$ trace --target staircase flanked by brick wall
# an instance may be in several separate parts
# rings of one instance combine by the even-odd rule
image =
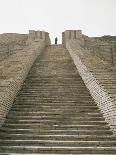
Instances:
[[[99,154],[116,155],[116,137],[113,136],[113,134],[108,125],[105,121],[97,106],[91,96],[77,70],[67,50],[61,45],[53,45],[46,48],[42,54],[37,58],[30,71],[19,94],[16,99],[11,109],[8,114],[5,122],[0,130],[0,154],[21,154],[36,153],[40,154],[44,153],[51,154]]]
[[[91,94],[101,111],[106,121],[110,126],[114,134],[116,135],[116,65],[115,67],[116,59],[116,50],[115,46],[116,42],[112,40],[108,42],[107,43],[107,39],[103,41],[99,41],[103,38],[101,37],[100,36],[97,42],[96,38],[91,38],[84,35],[82,33],[80,30],[68,30],[63,33],[63,43],[66,47],[68,50],[78,71],[84,82],[86,86],[89,90]],[[96,47],[101,47],[99,48]]]

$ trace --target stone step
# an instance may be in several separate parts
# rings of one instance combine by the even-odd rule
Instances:
[[[64,116],[70,116],[71,114],[71,118],[73,115],[74,117],[77,116],[83,116],[86,117],[84,116],[98,117],[103,117],[101,113],[91,113],[93,112],[89,113],[91,112],[83,113],[70,113],[69,115],[69,112],[65,113],[67,112],[63,113],[64,114],[66,115]],[[16,116],[14,117],[23,116],[38,116],[38,113],[38,112],[24,112],[26,113],[18,112],[12,113],[14,112],[10,113],[8,113],[8,116]],[[56,112],[50,113],[52,112],[48,112],[44,113],[46,112],[42,112],[40,113],[39,114],[39,116],[50,116],[54,117],[59,115],[60,117],[61,115],[61,113]]]
[[[84,92],[84,94],[86,90],[86,94],[88,92],[87,88],[84,87],[86,86],[76,85],[75,84],[70,86],[71,85],[66,84],[68,85],[65,85],[65,86],[59,83],[57,84],[59,85],[54,85],[56,84],[52,85],[48,84],[50,85],[46,84],[48,83],[42,84],[43,83],[39,84],[35,86],[31,86],[23,85],[22,92],[38,91],[45,91],[43,90],[51,91],[51,92],[56,90],[57,92],[60,88],[60,90],[64,89],[62,90],[68,90],[72,91],[73,90],[76,94],[76,90],[78,93],[79,90]]]
[[[70,81],[70,80],[73,81],[75,79],[77,81],[78,80],[78,81],[81,81],[82,84],[82,78],[80,76],[77,76],[77,73],[74,74],[73,76],[71,75],[68,76],[68,77],[64,77],[62,78],[62,77],[57,77],[57,78],[55,78],[52,76],[49,75],[47,77],[43,76],[42,78],[41,76],[39,77],[39,76],[32,76],[32,75],[29,75],[26,79],[25,81],[27,81],[30,80],[34,82],[36,82],[36,81],[38,82],[39,81],[41,82],[41,81],[46,81],[46,80],[48,81],[48,80],[52,80],[52,81],[54,80],[57,81],[57,80],[60,80],[65,82],[65,81],[67,82]],[[84,82],[83,85],[84,85]],[[76,71],[77,72],[77,71]]]
[[[9,120],[10,121],[15,121],[16,119],[16,121],[20,120],[18,121],[22,120],[27,121],[25,120],[32,122],[30,121],[34,121],[38,120],[36,121],[41,120],[55,120],[61,118],[61,116],[57,115],[55,117],[51,116],[7,116],[7,120],[5,121]],[[65,116],[63,117],[67,119],[68,117],[68,120],[70,116],[70,119],[75,120],[81,121],[82,120],[89,121],[87,120],[92,121],[101,121],[99,120],[104,121],[104,118],[102,117],[93,117],[87,116],[83,117],[85,116],[81,117],[77,116],[78,117],[74,116],[71,116],[67,115],[69,116]]]
[[[85,106],[81,106],[77,107],[75,105],[75,108],[71,106],[63,106],[65,107],[61,106],[45,106],[39,105],[38,107],[33,105],[33,109],[32,107],[26,107],[28,108],[22,107],[16,107],[18,108],[14,107],[10,110],[13,111],[23,111],[21,112],[28,111],[26,112],[33,111],[31,112],[36,111],[42,111],[40,110],[45,111],[55,111],[53,110],[62,111],[67,111],[65,110],[70,111],[75,111],[76,112],[81,110],[84,111],[88,110],[91,111],[95,111],[93,110],[98,111],[100,110],[96,107],[92,107],[88,106],[89,107]]]
[[[32,116],[30,115],[37,116],[40,115],[38,116],[47,115],[53,115],[51,116],[55,115],[53,116],[58,115],[64,114],[62,115],[68,115],[66,114],[73,116],[78,115],[83,116],[83,115],[95,117],[93,116],[102,116],[100,113],[95,111],[95,113],[90,110],[84,110],[86,109],[78,111],[75,111],[71,110],[73,111],[67,110],[69,111],[65,110],[67,111],[62,110],[61,112],[61,110],[57,111],[53,110],[54,111],[30,111],[26,112],[18,111],[11,111],[10,115],[14,115],[19,116],[20,115],[24,116],[28,115]]]
[[[51,83],[48,79],[48,82],[44,83],[40,82],[39,84],[39,82],[34,84],[35,83],[31,82],[32,84],[31,85],[27,85],[24,83],[22,91],[24,88],[25,90],[28,89],[26,90],[30,89],[34,89],[38,90],[39,88],[39,90],[44,89],[48,89],[46,88],[50,89],[54,89],[53,90],[56,88],[57,88],[61,87],[65,89],[69,87],[69,88],[73,88],[85,90],[86,89],[87,91],[87,88],[85,88],[85,85],[80,83],[76,83],[78,84],[71,82],[71,84],[67,83],[54,82],[54,84],[51,80]]]
[[[37,112],[41,111],[45,112],[49,111],[50,112],[57,111],[58,113],[58,111],[62,112],[63,111],[67,111],[72,112],[70,111],[77,112],[87,112],[85,111],[91,112],[95,112],[93,111],[99,112],[100,110],[99,109],[95,107],[90,107],[92,108],[88,107],[78,107],[78,109],[75,105],[75,110],[72,106],[71,108],[67,106],[63,107],[63,108],[60,106],[54,107],[56,106],[45,106],[39,105],[38,107],[36,106],[32,108],[28,107],[26,108],[22,107],[18,108],[20,107],[16,108],[12,108],[11,111],[16,112],[17,111],[18,112],[22,111],[23,112],[31,112],[29,111],[33,112]],[[84,109],[85,108],[87,109]]]
[[[69,107],[67,108],[73,107],[70,109],[76,109],[74,108],[78,109],[83,107],[84,108],[88,108],[92,109],[90,108],[96,108],[96,106],[98,110],[98,108],[96,104],[91,102],[92,103],[85,103],[87,102],[83,103],[85,102],[81,103],[83,102],[80,103],[79,101],[77,102],[73,102],[73,101],[69,103],[68,101],[68,103],[60,101],[58,102],[54,102],[53,100],[49,101],[51,100],[46,101],[48,100],[39,101],[35,100],[37,101],[32,100],[28,101],[30,100],[27,101],[23,100],[19,101],[21,100],[17,101],[16,101],[13,107],[12,106],[12,110],[14,108],[37,108],[44,107],[42,108],[50,107],[59,108],[57,107],[61,108],[60,107],[66,108]]]
[[[72,140],[71,141],[73,140],[78,141],[84,141],[82,140],[87,141],[116,141],[116,137],[115,137],[111,135],[86,135],[87,134],[83,135],[74,135],[64,134],[60,135],[60,134],[50,135],[51,134],[47,135],[40,135],[33,133],[34,134],[28,133],[20,133],[22,134],[17,133],[13,133],[1,132],[0,135],[1,138],[5,140],[5,139],[7,140],[11,139],[12,140],[39,140],[37,139],[42,140],[66,140],[64,141],[70,140],[68,141]]]
[[[53,120],[48,121],[47,119],[46,121],[44,120],[37,123],[32,123],[34,124],[30,123],[31,124],[21,122],[15,123],[11,123],[7,122],[9,123],[5,122],[6,123],[2,126],[5,127],[3,126],[7,127],[11,128],[9,127],[19,128],[17,127],[23,128],[27,128],[31,126],[32,125],[34,126],[32,127],[47,126],[60,126],[58,127],[62,126],[64,127],[65,125],[68,129],[68,125],[69,127],[73,126],[71,127],[77,127],[81,125],[83,126],[86,125],[84,126],[88,126],[92,125],[90,126],[95,125],[106,125],[108,124],[104,121],[77,121],[69,120],[69,122],[67,119],[66,122],[65,121],[61,119],[62,120],[57,121]],[[60,124],[63,122],[66,124],[62,125]],[[70,126],[69,123],[71,121],[72,123]]]
[[[40,91],[46,91],[44,92],[48,91],[53,92],[51,91],[56,91],[57,92],[60,88],[61,91],[64,90],[67,92],[71,92],[71,90],[74,90],[75,94],[76,93],[80,92],[78,91],[86,93],[88,92],[89,94],[89,91],[84,87],[86,86],[78,85],[78,87],[73,86],[75,87],[72,86],[71,88],[70,85],[66,85],[66,87],[60,86],[59,87],[55,85],[53,85],[53,88],[50,84],[49,86],[45,84],[43,84],[41,83],[37,88],[36,86],[30,87],[27,89],[25,85],[25,88],[24,86],[21,92],[29,92],[34,91],[34,92],[38,91],[42,92]]]
[[[32,95],[45,94],[43,93],[48,94],[52,94],[57,95],[55,94],[60,95],[62,93],[63,94],[67,94],[71,96],[75,96],[73,95],[77,96],[75,95],[80,96],[86,96],[84,97],[88,96],[92,96],[88,93],[90,92],[85,91],[85,92],[82,90],[77,90],[77,92],[70,92],[70,90],[68,91],[62,90],[64,89],[60,90],[62,89],[58,90],[58,88],[55,92],[55,90],[49,91],[51,90],[47,91],[49,90],[41,90],[29,91],[25,91],[24,93],[24,91],[19,94],[22,95],[30,95],[31,94]]]
[[[29,109],[27,108],[33,108],[31,109],[36,108],[41,108],[39,107],[46,108],[62,108],[60,109],[64,108],[64,109],[68,108],[75,109],[76,108],[77,109],[81,108],[79,109],[83,108],[98,109],[97,105],[93,104],[88,104],[74,103],[70,104],[72,103],[67,104],[69,103],[43,103],[45,104],[41,103],[27,104],[21,104],[23,105],[16,103],[18,104],[14,104],[16,105],[11,108],[14,109],[18,109],[23,108],[21,109],[25,108]]]
[[[88,127],[93,128],[99,127],[98,128],[110,129],[109,126],[104,126],[104,125],[103,121],[101,121],[97,120],[99,121],[94,120],[96,121],[86,120],[80,120],[70,119],[69,121],[69,118],[65,119],[67,118],[62,119],[62,118],[59,119],[56,119],[52,120],[54,119],[49,120],[51,119],[47,120],[49,119],[34,120],[15,120],[7,119],[5,123],[8,124],[6,123],[13,124],[17,124],[17,125],[21,124],[25,126],[29,124],[32,124],[32,126],[37,126],[37,124],[40,125],[41,123],[46,124],[50,123],[51,125],[51,123],[54,124],[52,123],[57,124],[55,123],[60,124],[58,123],[63,122],[65,124],[70,123],[68,122],[73,121],[73,124],[68,127],[65,128],[81,128],[83,127],[90,128]],[[72,125],[77,124],[75,123],[79,123],[77,125],[79,126],[77,127],[72,127]],[[83,125],[84,123],[82,122],[86,121],[87,122],[86,124],[88,125]],[[57,128],[56,126],[55,128]],[[92,126],[89,126],[90,125]]]
[[[25,94],[21,93],[23,94],[18,94],[18,96],[22,96],[20,97],[25,98],[25,97],[28,98],[28,97],[32,98],[30,97],[35,98],[33,97],[40,98],[48,98],[46,97],[53,99],[55,99],[61,97],[62,98],[65,94],[65,97],[68,97],[70,99],[74,99],[72,98],[76,99],[80,99],[81,100],[84,96],[85,98],[83,99],[87,99],[91,100],[91,96],[86,95],[88,96],[84,95],[86,96],[82,95],[74,94],[64,93],[60,92],[59,94],[59,92],[55,94],[51,93],[36,93],[38,94],[33,93],[35,94],[30,93],[28,94],[29,93]]]
[[[62,83],[59,82],[61,81],[57,82],[54,82],[54,84],[51,80],[51,84],[49,81],[49,83],[45,82],[47,83],[39,82],[41,83],[34,84],[30,86],[31,85],[26,86],[28,85],[23,85],[23,87],[22,91],[25,90],[25,91],[32,90],[39,90],[39,91],[43,90],[47,90],[54,91],[60,89],[58,88],[62,89],[61,88],[65,90],[70,90],[71,89],[78,90],[79,92],[79,90],[83,91],[87,91],[87,88],[85,88],[85,85],[81,84],[76,84],[71,82],[71,84],[67,83],[68,84],[64,83],[66,84]],[[34,83],[32,81],[29,82]],[[57,85],[55,84],[57,83]]]
[[[108,130],[103,130],[105,129],[101,130],[97,130],[91,129],[93,130],[88,129],[88,130],[85,129],[81,130],[83,129],[79,130],[47,130],[46,128],[46,130],[42,127],[41,131],[40,129],[39,131],[38,128],[36,129],[36,126],[32,126],[35,128],[35,130],[27,130],[27,129],[20,126],[16,128],[16,125],[15,127],[13,126],[14,130],[12,129],[11,131],[9,126],[8,130],[7,128],[7,133],[18,134],[27,134],[25,133],[31,134],[46,135],[50,135],[48,136],[53,135],[54,135],[54,137],[57,135],[103,135],[101,134],[106,135],[112,135],[112,131]],[[39,125],[38,127],[40,128]]]
[[[55,89],[53,88],[55,87],[59,88],[57,87],[64,87],[77,88],[79,85],[81,89],[82,88],[86,87],[85,86],[84,84],[79,82],[78,84],[78,82],[76,83],[71,82],[71,84],[67,83],[54,82],[53,84],[52,80],[50,84],[50,81],[47,82],[43,83],[45,82],[41,83],[43,82],[37,83],[39,82],[33,83],[33,82],[29,84],[31,85],[26,85],[24,82],[24,86],[23,84],[24,88],[32,88],[36,89],[40,87],[41,85],[41,87],[45,85],[46,87],[47,89],[47,87]]]
[[[43,89],[39,90],[32,91],[28,90],[30,91],[20,92],[21,95],[27,94],[26,95],[30,94],[35,95],[42,94],[46,93],[44,94],[57,94],[61,95],[61,93],[66,95],[67,94],[71,96],[76,95],[80,97],[83,96],[87,97],[91,96],[89,93],[89,92],[81,90],[76,90],[76,92],[74,91],[73,90],[72,88],[70,91],[70,88],[66,89],[68,90],[67,92],[66,90],[62,88],[58,89],[57,87],[57,90],[52,89],[52,91],[48,90],[47,91],[47,87],[46,90],[41,90]],[[72,90],[72,92],[70,92],[71,90]]]
[[[16,103],[19,105],[21,104],[22,105],[26,104],[26,105],[30,103],[33,104],[40,104],[38,103],[43,104],[49,103],[50,105],[51,103],[54,104],[65,104],[63,103],[67,104],[71,104],[69,105],[74,104],[78,104],[76,103],[82,104],[91,105],[95,104],[96,105],[93,100],[90,100],[88,103],[88,100],[80,100],[74,99],[76,100],[71,99],[73,100],[69,99],[59,98],[60,99],[56,98],[55,100],[52,98],[46,98],[48,99],[44,98],[46,99],[40,98],[42,99],[38,98],[18,98],[18,96],[15,102]]]
[[[20,130],[21,132],[32,131],[37,131],[37,127],[39,126],[39,131],[44,130],[48,130],[56,132],[59,130],[60,132],[64,131],[69,132],[67,131],[72,132],[72,131],[77,132],[79,130],[104,130],[104,131],[108,130],[108,131],[110,130],[109,126],[105,125],[77,125],[73,126],[75,125],[65,126],[56,126],[53,124],[54,125],[46,124],[45,125],[43,124],[34,125],[33,122],[31,127],[28,126],[30,125],[25,125],[24,127],[22,122],[22,126],[20,126],[18,125],[13,128],[13,126],[9,126],[9,127],[6,125],[2,127],[0,131],[4,131],[3,132],[7,131],[14,132],[18,132]]]
[[[68,76],[72,76],[70,75],[74,76],[75,74],[76,73],[72,74],[71,72],[67,72],[61,71],[63,72],[59,71],[56,72],[55,69],[54,70],[53,69],[51,73],[51,70],[46,71],[40,70],[42,71],[37,71],[37,74],[42,77],[43,76],[48,76],[49,75],[55,78],[59,77],[63,77],[61,78]],[[33,73],[34,73],[34,72],[33,71]],[[81,80],[81,82],[82,82],[82,81]],[[35,81],[35,83],[36,83],[36,82]]]
[[[32,96],[33,94],[33,96],[37,95],[35,96],[46,95],[56,96],[60,96],[64,95],[66,98],[67,94],[69,97],[85,97],[83,96],[87,97],[91,97],[92,96],[88,93],[90,92],[84,92],[83,90],[79,91],[81,90],[78,91],[77,89],[77,92],[74,92],[73,88],[71,93],[69,89],[69,91],[66,91],[62,89],[63,90],[59,89],[58,91],[58,88],[55,92],[55,90],[50,91],[46,90],[47,91],[42,90],[32,91],[22,92],[17,95],[19,96],[20,95],[25,96],[23,95],[27,96],[25,95],[29,96],[27,95]]]
[[[116,150],[116,147],[103,147],[99,146],[95,147],[91,146],[93,147],[86,146],[82,147],[75,146],[77,147],[65,146],[18,146],[14,145],[16,146],[4,146],[0,147],[0,152],[3,151],[5,152],[3,153],[49,153],[56,154],[58,153],[63,154],[61,153],[67,154],[71,153],[72,154],[76,153],[77,154],[103,154],[101,155],[106,154],[115,154]]]
[[[81,85],[82,83],[82,87],[86,85],[82,82],[82,79],[80,79],[75,75],[68,75],[71,77],[68,78],[64,77],[64,75],[56,77],[55,75],[53,78],[53,76],[49,78],[47,78],[47,75],[42,78],[42,74],[39,78],[39,74],[38,76],[38,77],[37,81],[35,77],[35,79],[33,78],[34,79],[29,78],[31,79],[27,79],[26,78],[25,83],[28,82],[32,82],[31,85],[33,85],[38,84],[38,85],[42,83],[43,85],[44,81],[46,84],[46,81],[49,85],[50,84],[54,85],[56,83],[60,83],[64,85],[66,84],[66,85],[71,83],[71,81],[73,85],[75,83],[80,86],[81,86],[80,83]]]
[[[46,119],[41,120],[43,119],[37,121],[36,119],[35,123],[33,120],[34,126],[36,123],[36,125],[41,123],[45,124],[50,123],[57,123],[61,122],[68,123],[71,121],[72,121],[72,124],[83,125],[83,124],[87,125],[85,124],[91,125],[95,125],[93,124],[98,125],[106,125],[107,123],[103,120],[104,121],[98,120],[99,121],[93,120],[94,121],[90,120],[83,120],[85,119],[81,120],[76,120],[78,119],[75,120],[74,118],[74,120],[68,117],[66,118],[67,117],[62,117],[58,119],[53,119],[55,120],[51,119],[48,120]],[[27,120],[25,121],[21,120],[23,121],[19,120],[21,121],[17,120],[18,121],[14,120],[18,123],[16,124],[21,124],[19,123],[23,124],[24,122],[25,125],[29,123],[27,123],[26,124]],[[14,121],[10,121],[8,118],[9,121],[6,120],[5,124],[12,124],[10,123],[14,124]],[[32,121],[27,121],[29,122],[32,123]]]
[[[38,102],[36,101],[33,105],[32,101],[28,102],[25,103],[21,101],[21,102],[18,103],[18,102],[14,104],[14,107],[13,105],[12,109],[19,108],[19,109],[22,108],[22,109],[25,108],[33,108],[31,109],[36,108],[41,108],[39,107],[48,108],[46,107],[51,108],[49,107],[53,108],[57,108],[55,109],[60,108],[64,108],[64,109],[68,108],[75,109],[75,108],[78,109],[81,108],[79,109],[84,108],[96,109],[94,108],[98,109],[98,107],[93,103],[94,104],[90,103],[89,104],[81,103],[64,103],[60,102],[58,103],[54,102],[56,103],[52,102],[54,103],[50,102],[46,103],[48,102],[43,103],[45,102]]]
[[[81,141],[70,141],[66,140],[68,141],[64,140],[66,141],[60,140],[5,140],[1,141],[0,139],[0,146],[43,146],[41,145],[46,146],[68,146],[66,147],[70,146],[79,147],[83,146],[83,147],[85,146],[96,147],[94,146],[107,147],[105,146],[110,147],[110,146],[115,147],[116,145],[116,140],[114,141],[83,141],[85,140]]]
[[[27,101],[36,101],[34,102],[39,101],[45,101],[43,102],[47,101],[46,102],[52,101],[57,102],[55,101],[59,102],[57,101],[62,102],[68,101],[69,103],[69,101],[72,102],[83,102],[87,103],[87,101],[90,102],[94,102],[92,98],[91,100],[91,97],[87,97],[85,99],[83,95],[83,97],[72,97],[74,98],[68,97],[68,94],[66,98],[63,98],[63,96],[60,96],[60,99],[59,96],[54,97],[50,96],[51,97],[43,96],[44,97],[40,96],[39,97],[35,95],[36,96],[30,96],[26,97],[28,96],[22,96],[22,94],[20,98],[20,94],[17,98],[17,101],[24,101],[25,99],[25,103]]]

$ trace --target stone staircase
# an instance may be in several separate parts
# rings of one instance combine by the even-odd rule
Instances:
[[[55,154],[86,154],[116,155],[116,137],[113,136],[113,134],[108,125],[105,121],[97,106],[92,98],[83,81],[78,73],[74,64],[67,50],[61,45],[53,45],[46,48],[39,58],[37,58],[26,79],[23,86],[12,107],[10,111],[7,116],[6,120],[0,130],[0,154]]]

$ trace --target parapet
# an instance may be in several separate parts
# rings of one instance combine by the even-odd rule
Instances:
[[[65,44],[65,41],[68,40],[82,40],[83,36],[82,31],[80,30],[66,30],[66,31],[62,33],[62,43]]]
[[[51,43],[49,36],[49,33],[44,31],[42,31],[36,30],[38,31],[33,30],[29,30],[28,39],[28,43],[34,42],[38,42],[38,41],[42,40],[46,42],[46,45],[50,45]]]
[[[45,37],[45,33],[47,32],[41,31],[29,30],[28,40],[29,39],[30,40],[34,40],[43,39],[44,41]]]
[[[68,39],[77,39],[81,37],[82,37],[82,31],[80,30],[66,30],[65,33],[65,38]]]

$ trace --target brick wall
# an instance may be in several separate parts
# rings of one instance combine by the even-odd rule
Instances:
[[[69,52],[76,66],[78,71],[84,82],[86,86],[89,90],[91,94],[91,95],[102,112],[105,119],[109,124],[115,135],[116,133],[116,96],[112,94],[116,92],[115,84],[116,80],[115,78],[116,72],[107,72],[107,69],[105,72],[105,68],[102,64],[98,58],[98,66],[101,64],[101,67],[98,67],[97,66],[93,67],[95,65],[91,63],[95,61],[91,61],[94,60],[93,56],[89,55],[88,57],[78,40],[71,40],[67,38],[65,41],[65,45]],[[108,89],[107,85],[109,86],[110,83],[110,88]],[[114,90],[112,91],[110,93],[110,90]],[[107,84],[106,82],[107,79]],[[105,80],[105,85],[104,83]]]
[[[13,54],[8,57],[1,62],[0,63],[0,124],[1,126],[5,119],[5,118],[13,103],[15,99],[17,94],[21,88],[22,85],[27,75],[35,60],[41,53],[44,49],[46,45],[46,40],[42,38],[37,41],[33,40],[31,40],[30,45],[28,41],[28,46],[26,47],[22,50],[20,50]],[[45,31],[44,33],[46,33]],[[48,35],[47,37],[49,37]],[[47,44],[48,46],[48,43]]]

